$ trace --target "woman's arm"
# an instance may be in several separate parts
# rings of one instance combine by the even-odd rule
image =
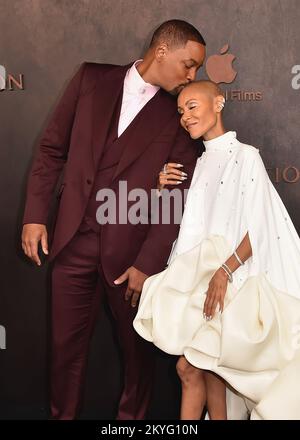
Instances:
[[[216,308],[219,302],[220,311],[223,311],[225,294],[227,289],[227,284],[233,273],[241,265],[239,259],[244,263],[246,261],[252,256],[252,250],[248,232],[235,251],[238,256],[237,258],[234,254],[228,258],[223,266],[216,271],[210,282],[204,307],[203,312],[205,319],[212,319],[215,313]],[[183,172],[180,169],[183,165],[172,163],[167,163],[162,171],[160,172],[158,180],[158,191],[164,188],[165,185],[178,185],[187,178],[187,174]]]
[[[252,255],[252,250],[248,232],[247,233],[236,250],[236,252],[238,256],[243,263],[249,259]],[[229,257],[225,263],[228,267],[232,273],[237,269],[239,268],[241,264],[240,263],[235,255],[234,254],[230,257]]]
[[[219,268],[215,273],[210,281],[205,302],[204,304],[203,311],[204,318],[208,320],[212,319],[215,313],[217,305],[219,304],[219,308],[222,313],[224,306],[224,300],[227,289],[227,284],[233,273],[241,264],[238,259],[239,258],[243,263],[249,259],[252,254],[252,250],[248,232],[247,233],[236,250],[238,258],[234,254],[227,259],[224,265]]]

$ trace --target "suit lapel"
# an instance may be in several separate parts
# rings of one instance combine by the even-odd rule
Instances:
[[[120,138],[120,142],[126,142],[121,158],[112,180],[114,180],[144,152],[154,138],[160,133],[177,110],[176,111],[176,106],[168,94],[161,89],[143,108],[128,127]]]
[[[131,64],[126,66],[121,66],[112,71],[105,73],[103,78],[100,77],[97,82],[93,98],[93,111],[92,116],[93,120],[92,131],[92,150],[94,165],[96,169],[100,156],[104,146],[113,113],[117,100],[122,89],[126,73]]]

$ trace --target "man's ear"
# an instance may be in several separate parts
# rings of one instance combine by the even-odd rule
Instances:
[[[215,110],[218,114],[219,113],[223,110],[225,104],[225,100],[224,96],[220,95],[218,95],[218,96],[214,98]]]
[[[168,48],[167,44],[163,43],[162,43],[156,47],[155,52],[155,57],[158,62],[162,62],[165,58],[168,52]]]

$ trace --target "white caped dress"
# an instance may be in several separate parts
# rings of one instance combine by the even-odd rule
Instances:
[[[141,336],[169,354],[184,355],[190,363],[196,367],[212,371],[225,379],[227,383],[227,410],[229,419],[243,419],[250,415],[251,419],[300,419],[300,240],[286,209],[269,178],[258,150],[237,140],[235,132],[230,131],[212,140],[204,142],[205,151],[197,162],[187,199],[178,238],[169,260],[169,266],[163,271],[147,279],[144,285],[137,314],[133,326]],[[252,248],[252,257],[233,273],[233,283],[228,283],[223,314],[217,312],[211,321],[203,320],[203,307],[208,284],[214,273],[239,245],[248,231]]]

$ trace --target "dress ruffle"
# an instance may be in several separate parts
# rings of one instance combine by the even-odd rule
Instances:
[[[299,354],[300,340],[300,300],[274,288],[264,274],[249,277],[239,290],[229,283],[225,299],[225,306],[222,314],[218,312],[210,322],[203,319],[203,308],[208,284],[216,270],[230,256],[230,246],[223,236],[212,235],[190,250],[174,258],[166,270],[147,279],[145,283],[138,312],[134,322],[134,328],[143,338],[154,343],[161,350],[174,355],[184,355],[191,364],[199,368],[212,371],[225,379],[228,384],[227,405],[229,419],[245,419],[247,410],[251,411],[251,419],[300,418],[299,390],[295,393],[300,377],[300,358]],[[277,408],[280,401],[282,412]]]

